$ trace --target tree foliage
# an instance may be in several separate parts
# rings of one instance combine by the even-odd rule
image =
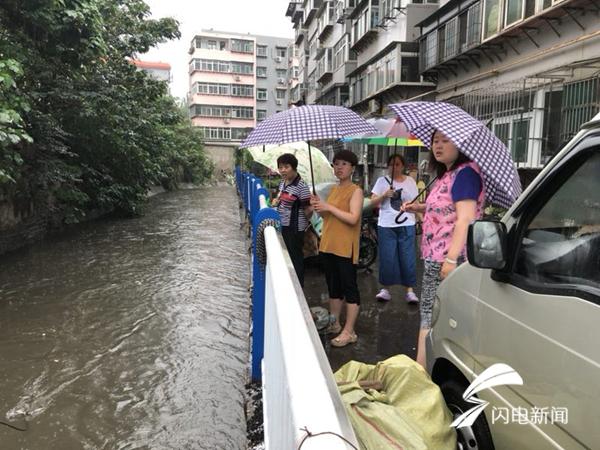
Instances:
[[[194,129],[168,92],[165,83],[154,80],[131,64],[130,59],[169,39],[179,38],[178,24],[172,19],[150,20],[150,11],[144,0],[4,0],[0,4],[0,189],[22,195],[48,192],[68,221],[77,221],[91,209],[112,210],[137,213],[150,186],[157,183],[171,189],[180,180],[199,182],[210,176],[212,167],[202,148],[200,133]]]

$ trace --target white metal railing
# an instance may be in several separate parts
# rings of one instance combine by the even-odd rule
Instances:
[[[312,434],[324,432],[329,433],[308,438],[302,444],[302,450],[348,450],[353,448],[340,437],[342,436],[358,449],[358,443],[346,413],[329,364],[298,280],[293,274],[293,267],[286,250],[284,254],[281,238],[273,227],[269,226],[264,231],[267,256],[265,292],[265,310],[264,355],[262,363],[263,403],[265,446],[267,450],[297,449],[307,434],[305,428]]]

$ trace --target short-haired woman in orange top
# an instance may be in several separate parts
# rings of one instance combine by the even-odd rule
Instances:
[[[335,154],[333,161],[334,174],[339,180],[338,184],[333,187],[326,201],[322,201],[318,196],[313,196],[311,202],[314,208],[323,218],[323,231],[319,248],[324,264],[329,295],[330,311],[337,321],[329,328],[332,333],[340,334],[330,342],[334,347],[342,347],[357,341],[355,326],[359,312],[360,296],[358,289],[356,275],[356,266],[359,254],[359,240],[363,201],[363,192],[358,186],[352,183],[352,175],[358,161],[356,155],[348,150],[343,150]],[[346,319],[343,329],[340,324],[340,317],[344,304],[346,305]]]

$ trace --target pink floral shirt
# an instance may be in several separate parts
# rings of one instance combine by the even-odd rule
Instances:
[[[457,217],[455,205],[452,199],[452,187],[458,173],[465,167],[470,167],[481,175],[480,169],[476,163],[470,162],[461,165],[454,170],[446,172],[434,185],[426,200],[426,206],[423,227],[421,250],[423,259],[442,263],[446,257],[449,248]],[[485,195],[485,187],[482,181],[482,189],[477,200],[477,209],[476,218],[482,218],[483,210]],[[465,248],[461,252],[461,256],[465,256]]]

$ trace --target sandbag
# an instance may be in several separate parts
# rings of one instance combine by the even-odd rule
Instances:
[[[361,448],[366,450],[389,449],[420,450],[455,450],[457,445],[455,428],[450,427],[452,416],[446,406],[440,390],[421,366],[405,355],[398,355],[374,365],[351,361],[340,368],[335,374],[340,393]],[[358,381],[369,381],[373,383],[363,383],[364,389]],[[378,386],[380,390],[371,389],[367,386]]]

